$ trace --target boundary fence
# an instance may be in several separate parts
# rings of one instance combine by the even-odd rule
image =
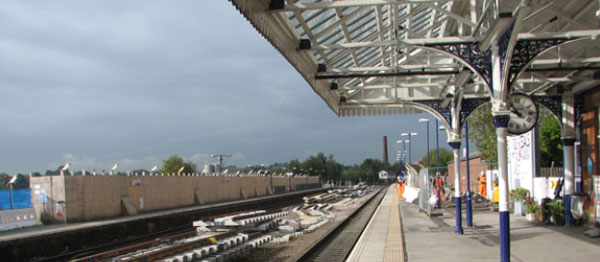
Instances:
[[[12,199],[11,197],[11,190],[0,190],[0,210],[21,209],[28,208],[32,208],[31,193],[31,189],[13,189],[12,192]],[[13,204],[11,206],[11,199]]]

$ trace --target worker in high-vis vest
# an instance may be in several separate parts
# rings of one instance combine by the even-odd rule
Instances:
[[[445,182],[445,178],[441,177],[436,177],[434,181],[435,181],[434,186],[436,191],[435,192],[437,197],[438,192],[439,190],[439,195],[441,200],[442,198],[443,200],[445,191],[444,190],[443,185]]]
[[[405,190],[405,181],[406,183],[404,176],[399,176],[397,179],[398,187],[397,185],[398,191],[398,197],[401,198],[403,197],[403,194]]]
[[[482,171],[478,179],[479,181],[479,193],[482,197],[486,197],[487,193],[486,186],[486,176],[484,171]]]
[[[494,181],[493,186],[494,191],[493,193],[492,202],[497,203],[499,202],[499,192],[498,185],[497,181]]]

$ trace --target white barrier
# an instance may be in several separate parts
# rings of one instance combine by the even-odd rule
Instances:
[[[418,198],[419,194],[419,187],[405,186],[405,190],[403,194],[403,198],[404,197],[406,202],[412,203],[414,200]]]
[[[28,227],[39,225],[36,214],[34,208],[27,208],[25,209],[20,209],[8,210],[0,211],[0,231],[5,231],[19,228]]]

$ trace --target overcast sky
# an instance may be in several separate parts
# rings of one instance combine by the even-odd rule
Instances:
[[[171,155],[177,154],[201,166],[211,159],[209,154],[231,154],[235,157],[225,159],[225,164],[244,165],[302,160],[317,153],[333,154],[338,161],[346,165],[360,163],[364,158],[382,158],[382,136],[388,136],[390,159],[395,159],[395,151],[400,148],[394,142],[402,132],[418,132],[419,136],[413,139],[413,160],[421,158],[426,152],[425,124],[416,122],[422,115],[409,115],[344,118],[338,118],[292,67],[251,25],[228,1],[38,1],[4,0],[0,3],[0,135],[0,172],[17,173],[44,172],[70,161],[74,170],[108,170],[116,162],[120,163],[119,172],[142,168],[149,169]],[[447,148],[446,134],[440,132],[440,145]],[[431,148],[435,147],[435,137],[431,126]]]

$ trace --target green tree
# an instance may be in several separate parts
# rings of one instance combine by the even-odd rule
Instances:
[[[325,166],[324,175],[336,182],[341,181],[342,179],[343,165],[339,163],[334,159],[333,155],[329,155],[329,156],[326,161]]]
[[[559,122],[550,114],[543,114],[541,118],[540,125],[540,129],[539,140],[540,146],[541,166],[546,167],[550,167],[553,161],[555,166],[563,166],[563,150],[561,142],[561,130]]]
[[[287,165],[288,172],[292,172],[295,174],[307,174],[311,176],[319,176],[321,181],[326,182],[330,181],[333,182],[337,182],[343,180],[342,175],[343,169],[343,165],[342,165],[336,161],[333,155],[325,156],[325,153],[320,153],[315,156],[311,156],[306,160],[303,163],[296,159],[291,160]]]
[[[472,115],[468,118],[469,124],[469,137],[470,141],[474,141],[477,147],[482,154],[482,157],[489,163],[497,163],[497,141],[496,130],[493,124],[492,115],[489,106],[484,106],[472,113]],[[442,158],[440,155],[440,161]]]
[[[299,174],[300,173],[301,165],[300,161],[297,159],[292,159],[287,165],[287,169],[295,174]]]
[[[390,171],[393,167],[388,163],[386,163],[378,159],[365,159],[359,167],[359,174],[361,181],[364,181],[370,184],[374,184],[379,183],[379,172],[383,170]]]
[[[359,181],[360,170],[360,166],[356,165],[354,165],[352,166],[347,168],[342,172],[341,179],[343,181],[348,181],[352,183],[353,184],[357,184]]]
[[[7,189],[8,187],[8,183],[11,178],[11,176],[5,173],[1,173],[0,176],[0,189]]]
[[[439,162],[440,166],[440,170],[446,170],[448,162],[453,160],[453,153],[449,150],[444,148],[440,148],[439,151],[440,160]],[[432,149],[429,153],[429,162],[430,174],[435,174],[435,170],[437,167],[437,156],[436,149]],[[426,155],[422,158],[421,162],[423,166],[427,166],[427,155]]]
[[[161,170],[162,173],[177,173],[182,166],[184,167],[183,171],[180,172],[183,173],[192,173],[196,172],[196,168],[194,164],[190,162],[185,162],[180,156],[176,155],[173,155],[167,159],[163,161],[163,166]]]

